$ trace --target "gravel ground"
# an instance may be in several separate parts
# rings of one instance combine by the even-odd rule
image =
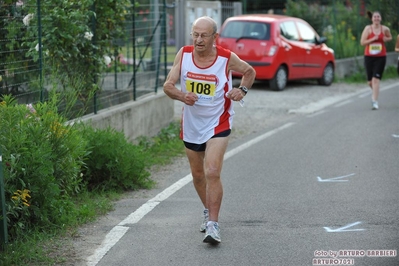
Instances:
[[[303,115],[317,111],[319,107],[341,101],[353,94],[360,93],[371,94],[371,90],[365,84],[354,84],[334,83],[328,87],[320,86],[313,82],[290,83],[284,91],[278,92],[270,90],[265,83],[256,83],[245,98],[244,108],[235,104],[236,115],[234,122],[234,128],[231,137],[230,144],[239,141],[248,135],[274,128],[282,124],[296,116]],[[125,212],[129,213],[133,211],[137,202],[144,199],[148,200],[176,181],[170,178],[175,173],[190,172],[186,158],[178,158],[170,165],[152,171],[152,179],[157,182],[157,187],[151,190],[142,190],[128,193],[119,201],[115,203],[115,210],[94,222],[81,227],[64,239],[58,254],[67,257],[68,261],[60,265],[69,265],[73,266],[86,265],[86,260],[100,245],[106,234],[126,216]],[[180,117],[181,106],[180,102],[175,102],[175,112],[176,120]],[[381,87],[395,83],[398,79],[381,82]],[[379,104],[383,109],[383,103]]]

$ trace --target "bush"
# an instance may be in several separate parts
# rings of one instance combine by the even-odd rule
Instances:
[[[66,118],[59,114],[58,106],[57,93],[50,92],[50,101],[34,105],[20,105],[10,96],[3,96],[0,102],[0,142],[4,167],[4,175],[6,206],[9,240],[13,241],[30,230],[39,230],[57,228],[76,223],[82,209],[76,202],[79,192],[96,191],[113,191],[117,192],[142,188],[151,188],[154,182],[149,178],[150,174],[146,169],[154,163],[153,159],[147,161],[148,155],[143,151],[149,149],[158,149],[163,145],[156,144],[136,146],[128,142],[122,133],[110,128],[103,130],[95,129],[82,123],[67,123]],[[160,140],[175,136],[172,132],[165,132],[156,139]]]
[[[17,105],[14,99],[8,96],[4,96],[0,106],[0,143],[5,166],[4,173],[5,192],[9,238],[12,239],[33,227],[40,228],[57,225],[62,225],[68,221],[72,210],[72,196],[79,192],[82,186],[80,171],[82,166],[86,148],[86,142],[80,135],[80,131],[76,126],[66,125],[63,117],[58,114],[53,102],[39,104],[34,107],[30,105]]]
[[[85,126],[83,133],[84,138],[88,140],[88,154],[85,160],[85,167],[83,171],[83,178],[89,190],[113,190],[118,191],[125,190],[129,190],[141,188],[150,188],[153,183],[149,178],[150,174],[146,169],[146,163],[144,157],[140,155],[142,152],[140,148],[128,142],[124,134],[111,128],[103,129],[94,129],[89,126]]]

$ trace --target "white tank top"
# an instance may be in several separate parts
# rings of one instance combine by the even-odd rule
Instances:
[[[224,95],[232,89],[232,80],[231,71],[227,74],[227,67],[230,56],[230,51],[216,45],[217,53],[215,61],[209,66],[205,68],[198,67],[194,62],[193,57],[194,46],[184,46],[183,51],[181,65],[180,85],[183,92],[195,92],[198,96],[198,100],[193,106],[183,105],[180,137],[187,142],[198,144],[202,144],[206,142],[213,136],[227,130],[232,128],[233,117],[234,113],[232,101]]]

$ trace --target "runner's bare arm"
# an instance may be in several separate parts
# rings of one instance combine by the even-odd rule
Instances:
[[[246,62],[240,59],[236,54],[232,52],[231,55],[229,62],[228,69],[242,74],[243,75],[241,81],[240,86],[244,86],[248,88],[248,89],[251,88],[255,79],[256,73],[252,66],[251,66]]]
[[[174,61],[172,68],[169,73],[163,86],[163,89],[166,95],[168,95],[171,99],[178,100],[188,105],[192,105],[198,100],[198,96],[194,93],[193,92],[189,92],[187,93],[183,92],[176,87],[176,83],[179,81],[180,75],[180,64],[182,56],[183,51],[182,47],[177,54]]]
[[[367,45],[375,41],[378,37],[379,36],[373,36],[375,37],[371,39],[367,39],[368,36],[371,31],[371,27],[369,25],[365,27],[362,33],[360,41],[360,44],[363,46]]]
[[[385,26],[383,26],[384,28],[384,34],[383,41],[386,42],[390,41],[392,40],[392,36],[389,28]]]

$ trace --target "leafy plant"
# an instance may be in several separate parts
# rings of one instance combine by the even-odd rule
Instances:
[[[180,129],[180,122],[172,122],[169,126],[164,128],[155,136],[151,138],[143,136],[138,139],[138,144],[146,155],[146,160],[149,164],[154,165],[164,165],[170,162],[171,159],[177,156],[183,155],[185,151],[183,143],[179,137]],[[158,154],[158,156],[153,156],[153,154]]]
[[[0,17],[5,19],[0,20],[0,34],[10,41],[0,43],[0,61],[4,63],[0,65],[0,86],[2,94],[15,93],[20,89],[27,90],[42,89],[45,84],[44,79],[53,69],[62,69],[63,74],[58,78],[59,84],[62,88],[73,87],[70,83],[71,77],[82,77],[82,85],[79,89],[81,100],[87,100],[87,96],[94,90],[99,90],[99,82],[102,75],[107,69],[112,56],[119,48],[114,39],[125,39],[125,14],[134,7],[130,0],[86,0],[82,1],[72,0],[61,0],[56,3],[52,0],[41,0],[39,7],[36,0],[12,1],[8,0],[0,2]],[[43,79],[38,78],[43,69]]]
[[[3,159],[5,163],[4,176],[8,227],[9,235],[11,240],[31,228],[44,228],[66,223],[73,211],[72,204],[72,196],[79,192],[81,188],[81,177],[80,173],[86,148],[86,142],[80,135],[77,126],[65,124],[65,119],[56,113],[56,101],[35,105],[18,105],[12,96],[3,96],[0,107],[0,145],[2,145]]]
[[[85,166],[82,172],[84,180],[89,190],[113,190],[117,191],[132,190],[140,188],[150,188],[153,183],[149,178],[149,173],[146,169],[147,165],[144,157],[140,156],[141,151],[140,148],[128,142],[123,133],[109,127],[106,129],[95,129],[89,126],[85,126],[82,135],[88,142],[88,154],[85,159]]]

